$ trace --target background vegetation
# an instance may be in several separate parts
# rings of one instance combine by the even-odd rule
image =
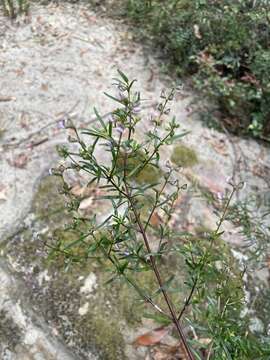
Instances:
[[[235,133],[250,134],[257,138],[270,141],[270,7],[268,0],[165,0],[123,0],[119,1],[101,0],[89,0],[92,6],[100,6],[109,13],[116,13],[129,18],[134,22],[136,33],[162,50],[178,75],[191,79],[192,84],[206,99],[210,100],[211,108],[200,109],[202,117],[208,125],[214,125],[224,129],[224,127]],[[2,0],[3,7],[9,16],[14,17],[19,13],[27,12],[29,5],[28,0]]]
[[[215,109],[207,110],[206,120],[211,123],[221,120],[220,124],[233,132],[252,135],[261,139],[270,140],[270,38],[270,5],[268,1],[240,0],[190,0],[125,0],[126,7],[125,14],[133,19],[139,34],[149,39],[164,51],[181,76],[187,76],[192,75],[192,83],[205,96],[210,100]]]

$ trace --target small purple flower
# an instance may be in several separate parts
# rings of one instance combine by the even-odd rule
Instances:
[[[116,121],[113,115],[110,115],[108,119],[108,122],[114,125],[115,125]]]
[[[124,128],[122,124],[118,125],[115,129],[119,134],[123,134],[124,130]]]
[[[112,150],[114,146],[113,146],[112,142],[108,141],[106,144],[107,147],[111,150]]]
[[[217,195],[218,200],[223,200],[223,194],[220,192],[218,192]]]
[[[153,110],[150,114],[150,121],[153,122],[157,122],[155,121],[160,120],[160,113],[159,113],[155,110],[154,112]]]
[[[141,108],[140,108],[139,104],[135,106],[134,106],[132,110],[132,113],[137,114],[141,112]]]
[[[66,125],[65,119],[60,119],[62,120],[58,121],[57,125],[58,129],[65,129]]]
[[[119,99],[117,100],[123,101],[127,98],[126,97],[122,92],[119,92],[117,98]]]

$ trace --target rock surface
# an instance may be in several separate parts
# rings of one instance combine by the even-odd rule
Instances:
[[[121,22],[112,21],[98,16],[84,5],[53,4],[48,6],[33,5],[28,23],[12,23],[7,19],[0,16],[0,83],[0,236],[1,250],[0,273],[0,358],[13,360],[32,359],[135,359],[145,358],[144,351],[134,349],[130,344],[135,332],[143,328],[136,314],[130,319],[130,299],[126,292],[116,289],[106,301],[106,292],[102,288],[103,280],[97,268],[93,267],[73,271],[69,274],[61,272],[55,263],[50,268],[45,264],[46,252],[39,242],[41,236],[50,236],[51,221],[62,223],[63,218],[55,213],[50,221],[45,213],[61,205],[54,182],[46,177],[51,166],[57,162],[56,145],[66,142],[66,135],[59,125],[69,115],[78,126],[89,124],[95,120],[93,106],[99,109],[101,114],[108,114],[112,108],[111,102],[102,94],[107,91],[118,68],[127,73],[130,78],[135,78],[145,100],[144,112],[153,111],[162,89],[174,85],[171,79],[159,73],[157,60],[132,40],[132,36]],[[178,93],[171,111],[184,129],[192,131],[183,139],[183,144],[195,152],[190,165],[186,159],[181,175],[183,182],[194,183],[208,194],[221,197],[229,187],[227,179],[233,177],[236,182],[244,181],[247,186],[237,195],[242,199],[254,192],[263,208],[270,205],[269,187],[270,171],[270,149],[251,140],[241,139],[205,128],[191,112],[189,106],[191,96]],[[175,221],[182,227],[215,228],[216,218],[213,214],[214,209],[203,198],[192,202],[188,191],[180,205]],[[241,251],[244,238],[229,221],[226,225],[226,240]],[[110,324],[105,320],[119,295],[124,305],[112,318]],[[173,157],[174,148],[168,148],[163,155],[163,160]],[[269,274],[267,268],[262,281],[267,283]],[[142,133],[147,127],[146,121],[142,126]]]

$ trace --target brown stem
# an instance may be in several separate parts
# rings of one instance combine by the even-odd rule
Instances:
[[[195,360],[191,351],[188,344],[187,343],[186,338],[180,325],[176,314],[170,299],[167,293],[163,287],[163,282],[159,271],[156,264],[154,257],[151,255],[149,256],[152,268],[154,272],[160,288],[167,305],[173,321],[176,327],[179,336],[184,346],[186,352],[189,358],[189,360]],[[141,233],[148,253],[150,254],[151,250],[148,239],[138,213],[133,203],[132,198],[128,195],[131,206]]]
[[[186,309],[190,304],[192,298],[197,285],[198,279],[198,277],[196,277],[189,295],[185,302],[185,303],[178,317],[178,320],[179,322],[182,317]]]
[[[183,344],[185,350],[190,360],[195,360],[187,342],[185,336],[177,318],[177,315],[174,309],[170,299],[166,291],[163,286],[163,282],[154,257],[151,254],[151,250],[145,229],[140,219],[140,217],[134,204],[132,196],[130,190],[126,181],[127,175],[126,171],[127,159],[127,154],[125,154],[124,159],[124,183],[127,200],[129,201],[130,205],[135,217],[136,222],[138,225],[139,229],[144,241],[145,246],[147,250],[148,254],[150,254],[149,259],[160,289],[162,293],[170,313],[173,322],[177,330],[179,337]]]

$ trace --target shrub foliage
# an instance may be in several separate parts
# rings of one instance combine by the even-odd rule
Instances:
[[[146,307],[146,317],[154,319],[163,326],[171,327],[181,342],[187,359],[192,360],[199,359],[232,360],[269,359],[270,349],[265,332],[254,335],[249,326],[251,320],[248,301],[245,295],[244,277],[248,271],[235,262],[226,243],[222,239],[222,224],[238,209],[233,210],[230,204],[236,190],[240,190],[243,184],[231,184],[232,190],[225,193],[219,204],[220,214],[215,230],[195,228],[190,232],[176,226],[172,220],[183,191],[190,190],[182,182],[178,167],[173,166],[169,161],[164,164],[161,159],[163,149],[177,142],[182,155],[186,153],[187,149],[179,146],[184,133],[179,130],[179,125],[174,117],[170,121],[167,116],[176,90],[162,92],[156,115],[149,118],[148,131],[142,136],[139,124],[147,119],[141,112],[142,99],[139,92],[133,90],[134,81],[130,81],[126,75],[119,70],[114,84],[118,95],[105,94],[114,102],[116,107],[107,120],[95,110],[97,123],[89,128],[78,129],[70,118],[61,120],[61,124],[69,131],[69,146],[59,147],[59,153],[64,159],[58,168],[51,169],[51,173],[62,179],[63,187],[59,190],[65,195],[72,220],[66,231],[71,230],[79,235],[69,243],[57,238],[52,248],[51,256],[64,258],[67,267],[75,263],[83,263],[96,260],[109,275],[108,282],[127,284],[139,295]],[[94,212],[89,215],[80,212],[81,199],[73,194],[69,178],[70,172],[84,177],[85,187],[93,187],[101,191],[95,202],[106,202],[105,218],[100,219]],[[143,274],[148,274],[151,286],[141,282]]]
[[[127,14],[134,19],[141,32],[151,38],[153,42],[163,49],[177,69],[180,74],[192,74],[195,86],[207,96],[215,106],[216,111],[212,112],[212,119],[219,118],[226,127],[233,132],[250,133],[256,137],[269,140],[270,130],[270,109],[268,105],[270,100],[270,5],[268,1],[230,0],[190,0],[127,0]]]

